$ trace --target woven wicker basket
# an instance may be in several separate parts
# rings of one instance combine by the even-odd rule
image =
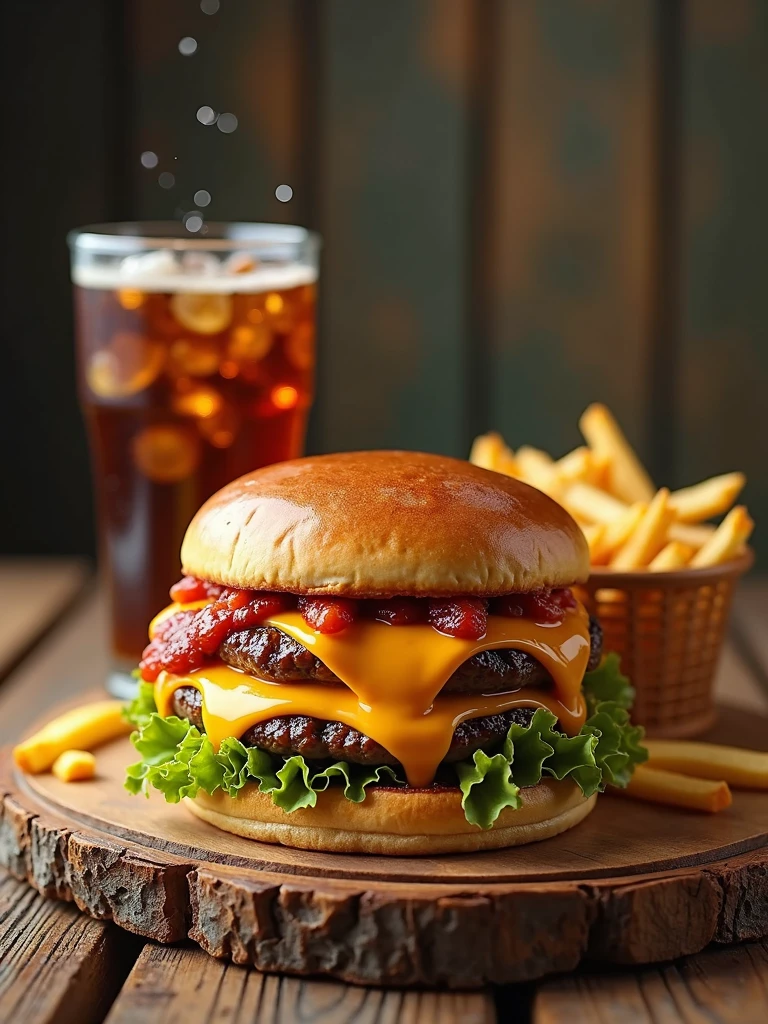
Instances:
[[[727,628],[732,596],[739,578],[753,563],[751,550],[732,562],[710,568],[663,572],[595,570],[579,594],[591,613],[599,619],[604,631],[604,650],[620,653],[622,669],[630,678],[637,693],[632,719],[644,725],[649,735],[661,737],[690,737],[710,728],[716,717],[713,682]]]

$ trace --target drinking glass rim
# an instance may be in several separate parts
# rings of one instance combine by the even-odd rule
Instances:
[[[262,222],[206,222],[207,232],[205,236],[184,234],[185,229],[181,223],[174,221],[137,221],[94,224],[72,229],[67,235],[67,243],[73,251],[119,255],[156,249],[222,251],[255,250],[277,246],[299,247],[307,246],[314,252],[321,246],[319,234],[297,225]]]

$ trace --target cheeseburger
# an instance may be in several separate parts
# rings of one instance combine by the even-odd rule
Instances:
[[[570,589],[588,576],[588,551],[582,532],[564,509],[531,486],[461,461],[429,454],[377,451],[310,457],[263,468],[232,482],[206,502],[190,524],[181,551],[184,578],[171,589],[172,603],[153,620],[140,669],[140,691],[128,714],[138,727],[132,739],[143,760],[128,769],[127,787],[135,793],[154,787],[220,829],[257,840],[315,850],[393,854],[434,854],[511,846],[553,836],[584,820],[605,784],[625,785],[636,762],[644,759],[640,730],[629,725],[630,690],[613,657],[602,657],[600,630]]]

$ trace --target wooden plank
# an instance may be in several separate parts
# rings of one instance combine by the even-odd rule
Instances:
[[[768,520],[768,475],[765,471],[765,397],[768,392],[768,300],[763,271],[768,211],[768,136],[756,127],[764,121],[768,74],[768,6],[761,0],[740,0],[735,4],[722,4],[714,0],[685,4],[686,51],[684,55],[685,97],[684,279],[682,345],[680,371],[681,469],[679,485],[733,469],[744,470],[749,480],[743,496],[758,524],[754,540],[761,568],[768,553],[768,531],[758,527]]]
[[[547,982],[539,987],[534,998],[532,1024],[570,1024],[575,1021],[593,1024],[679,1024],[743,1024],[768,1020],[768,947],[764,941],[725,949],[714,949],[670,964],[628,973],[610,975],[582,974]]]
[[[10,103],[3,122],[18,154],[0,165],[0,194],[15,196],[3,209],[4,237],[13,240],[13,253],[4,266],[1,339],[6,383],[0,408],[3,477],[0,492],[0,548],[7,553],[83,553],[93,547],[93,523],[84,426],[76,401],[69,270],[65,242],[65,233],[76,225],[114,218],[109,171],[110,147],[105,138],[107,126],[120,123],[120,113],[109,108],[116,61],[110,51],[109,24],[113,11],[123,4],[82,0],[73,19],[70,7],[56,3],[4,3],[0,36],[0,72],[4,95],[24,96],[24,103]]]
[[[78,560],[28,559],[1,559],[0,564],[0,679],[45,630],[67,609],[81,589],[88,575],[87,564]]]
[[[648,400],[646,381],[652,211],[652,156],[653,4],[646,0],[626,4],[596,3],[586,0],[557,5],[545,0],[500,3],[495,46],[498,65],[489,192],[494,225],[487,261],[491,364],[487,426],[501,430],[514,447],[527,442],[560,453],[580,442],[576,419],[591,400],[608,402],[643,457],[649,453],[644,430]]]
[[[723,650],[715,681],[715,693],[718,701],[736,707],[748,710],[765,712],[768,707],[768,695],[734,644],[727,644]]]
[[[101,1021],[135,958],[139,942],[110,924],[93,920],[81,914],[73,907],[44,899],[27,886],[0,871],[0,1020],[21,1024],[84,1024]]]
[[[291,1024],[298,1021],[308,1024],[457,1024],[491,1024],[496,1020],[492,997],[488,993],[408,992],[356,987],[330,982],[260,974],[254,970],[222,963],[191,947],[160,947],[148,944],[143,949],[107,1019],[107,1024]]]
[[[59,702],[88,690],[103,688],[108,672],[105,639],[107,635],[106,606],[98,591],[94,589],[61,624],[54,628],[16,670],[9,676],[0,689],[0,743],[12,742],[54,702]]]
[[[768,683],[768,581],[764,578],[744,581],[736,593],[734,601],[734,618],[736,622],[737,631],[742,647],[761,683],[764,691]]]
[[[392,0],[384,4],[358,3],[353,0],[329,0],[323,6],[319,61],[325,71],[320,95],[321,141],[319,227],[325,236],[320,373],[320,443],[324,450],[376,447],[403,447],[466,455],[469,446],[462,418],[465,320],[465,288],[468,260],[466,149],[468,145],[469,0]]]

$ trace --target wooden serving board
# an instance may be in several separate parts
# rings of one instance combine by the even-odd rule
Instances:
[[[155,794],[150,800],[130,796],[122,787],[125,766],[135,755],[126,738],[99,750],[97,780],[65,785],[51,775],[23,776],[13,766],[8,749],[0,761],[0,862],[47,896],[74,901],[84,912],[164,943],[191,937],[207,952],[268,971],[325,974],[356,983],[468,987],[525,980],[575,968],[583,960],[629,964],[659,961],[697,952],[711,942],[731,943],[768,935],[768,793],[738,792],[732,808],[716,816],[677,811],[606,794],[585,822],[561,836],[521,848],[456,856],[405,858],[321,854],[258,843],[221,832]],[[711,738],[765,749],[768,744],[768,719],[731,709],[724,710]]]

